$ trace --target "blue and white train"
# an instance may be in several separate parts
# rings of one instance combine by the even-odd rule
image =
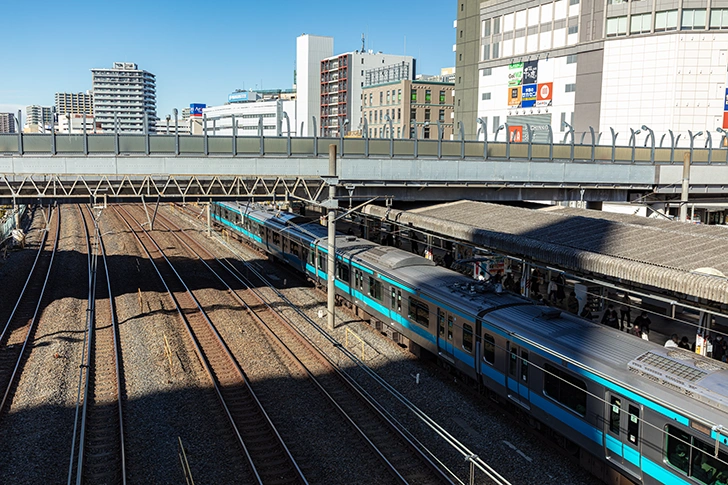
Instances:
[[[512,405],[530,417],[537,426],[551,429],[565,446],[578,453],[582,465],[606,483],[728,485],[728,365],[682,349],[666,349],[658,345],[533,302],[518,295],[491,290],[458,273],[435,265],[432,261],[400,249],[380,245],[352,236],[336,235],[336,296],[405,337],[411,350],[419,355],[431,354],[474,381],[494,399]],[[326,285],[327,228],[294,214],[267,210],[237,203],[215,203],[213,220],[227,227],[258,248],[283,261],[321,285]]]

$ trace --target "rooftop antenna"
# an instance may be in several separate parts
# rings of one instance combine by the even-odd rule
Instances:
[[[361,52],[365,52],[365,35],[363,32],[361,37],[362,43],[362,47]]]

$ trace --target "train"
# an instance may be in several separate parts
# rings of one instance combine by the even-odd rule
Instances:
[[[385,246],[351,235],[336,233],[335,297],[377,325],[388,328],[417,355],[430,356],[476,385],[488,396],[526,416],[532,425],[558,438],[560,444],[579,458],[580,464],[603,482],[613,484],[728,485],[728,365],[683,349],[664,347],[534,301],[435,264],[432,260],[395,247]],[[213,220],[255,247],[306,276],[318,285],[326,286],[328,249],[327,230],[320,222],[300,215],[239,202],[214,202],[211,211]]]

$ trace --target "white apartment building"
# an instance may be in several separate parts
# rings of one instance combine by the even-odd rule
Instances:
[[[207,119],[207,132],[209,136],[220,135],[233,136],[233,125],[236,125],[236,136],[259,136],[259,121],[262,115],[263,123],[263,135],[267,137],[286,136],[288,127],[283,113],[285,112],[289,119],[291,136],[296,136],[300,129],[297,125],[296,100],[279,100],[239,103],[234,103],[204,108],[203,112]],[[202,118],[197,118],[198,127],[193,127],[193,133],[198,134],[197,130],[204,127]]]
[[[44,131],[53,125],[53,119],[52,108],[48,106],[32,105],[26,107],[26,116],[25,129],[35,132]]]
[[[146,71],[138,69],[137,64],[115,62],[111,69],[96,68],[92,69],[93,87],[93,109],[94,115],[104,131],[111,132],[117,128],[122,132],[144,132],[145,112],[147,117],[147,124],[149,131],[153,132],[156,126],[156,86],[155,75]],[[116,119],[117,127],[113,126]]]
[[[333,55],[334,41],[333,37],[317,36],[305,34],[296,38],[296,74],[297,108],[298,118],[303,124],[302,136],[310,137],[314,135],[312,120],[312,116],[316,117],[317,129],[320,133],[321,82],[320,77],[322,60]]]
[[[82,114],[72,114],[68,113],[57,117],[56,129],[56,133],[63,134],[84,134],[84,127],[87,134],[101,133],[102,131],[100,126],[94,118],[87,116],[84,121],[84,118]]]

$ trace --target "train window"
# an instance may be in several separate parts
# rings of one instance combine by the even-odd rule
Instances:
[[[296,243],[291,241],[290,244],[290,251],[292,255],[298,258],[300,257],[299,254],[299,245]]]
[[[522,358],[521,369],[521,378],[522,382],[527,383],[528,381],[528,373],[529,369],[528,364],[528,357],[529,359],[528,351],[524,350],[522,350],[521,354]]]
[[[586,415],[586,407],[587,399],[586,386],[585,382],[549,364],[545,364],[544,394],[568,408],[583,416]]]
[[[396,296],[396,291],[394,287],[391,287],[391,308],[394,309],[396,308],[397,301]]]
[[[348,265],[342,262],[337,262],[337,278],[347,283],[348,284],[349,283],[350,273]]]
[[[309,251],[306,249],[301,248],[301,259],[304,263],[307,261],[309,261]]]
[[[273,231],[272,232],[272,243],[278,246],[280,246],[280,236],[277,232]]]
[[[484,334],[483,337],[484,344],[483,353],[483,358],[486,362],[490,364],[494,364],[495,356],[495,346],[494,337],[488,334]]]
[[[632,444],[637,445],[639,437],[639,408],[633,405],[629,405],[629,420],[627,428],[628,438]]]
[[[511,375],[516,375],[518,358],[517,353],[517,349],[515,348],[511,348],[510,352],[509,371]]]
[[[453,339],[453,335],[454,319],[452,316],[448,316],[448,340],[452,340]]]
[[[444,337],[445,333],[445,315],[443,311],[438,308],[437,313],[438,327],[439,335]]]
[[[373,277],[369,277],[369,295],[377,300],[382,301],[382,287],[381,283]]]
[[[429,307],[425,304],[414,298],[410,297],[409,302],[409,318],[422,325],[429,328]]]
[[[325,267],[325,263],[326,259],[323,253],[319,251],[318,256],[318,269],[321,271],[326,271]]]
[[[621,400],[617,397],[612,396],[611,401],[610,418],[609,422],[610,424],[610,431],[618,436],[619,436],[620,432],[620,420],[621,404]]]
[[[473,327],[468,324],[463,324],[463,347],[468,353],[472,353],[473,347]]]
[[[397,293],[397,310],[401,312],[402,306],[402,297],[401,290],[398,290]]]
[[[714,446],[697,439],[675,426],[667,425],[666,454],[667,461],[674,467],[698,481],[706,484],[721,485],[728,483],[728,454],[720,451],[716,459],[714,455]]]

